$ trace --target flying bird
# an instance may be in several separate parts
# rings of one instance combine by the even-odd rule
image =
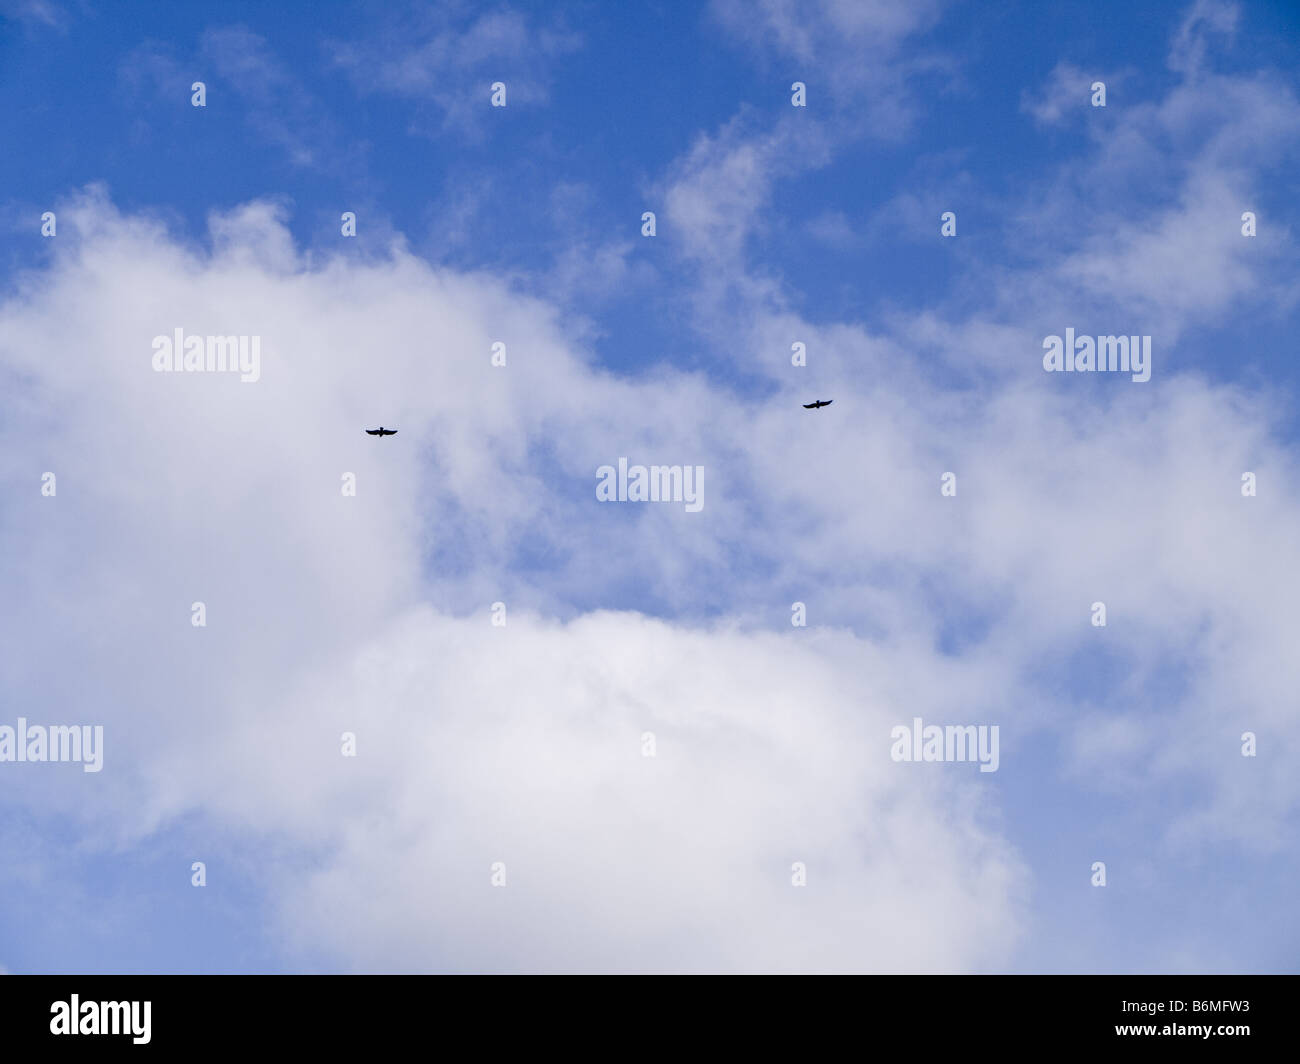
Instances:
[[[803,404],[804,409],[816,409],[830,405],[834,400],[828,400],[826,401],[816,401],[810,404]]]
[[[397,430],[388,430],[381,426],[380,428],[373,430],[365,430],[367,434],[380,437],[397,434]]]

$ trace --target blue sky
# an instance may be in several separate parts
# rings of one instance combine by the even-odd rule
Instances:
[[[1020,4],[727,0],[698,4],[120,4],[0,2],[0,390],[5,718],[104,724],[106,770],[0,763],[0,966],[16,972],[466,970],[1296,971],[1297,676],[1297,271],[1298,13],[1286,3]],[[150,338],[176,329],[262,337],[264,377],[256,383],[149,371]],[[892,762],[889,728],[912,720],[1001,726],[1000,769]],[[596,470],[619,459],[703,466],[705,507],[597,503]],[[1065,331],[1152,336],[1153,377],[1044,373],[1041,341]],[[360,736],[360,757],[338,757],[341,731]],[[504,892],[487,884],[494,860],[512,869]],[[209,886],[190,886],[191,861],[208,862]],[[794,860],[808,863],[809,887],[788,885]],[[374,423],[402,428],[382,442],[359,434]],[[189,624],[193,600],[209,605],[210,627]],[[653,760],[637,752],[647,729],[663,746]],[[340,236],[340,212],[357,212],[357,237]],[[808,107],[791,107],[791,82],[807,83]],[[494,601],[510,608],[504,630],[487,622]]]

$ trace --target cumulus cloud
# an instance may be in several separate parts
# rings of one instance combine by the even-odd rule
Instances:
[[[36,464],[58,472],[58,496],[21,508],[5,539],[26,579],[4,611],[9,635],[39,614],[21,642],[77,656],[78,673],[51,677],[52,661],[6,649],[11,702],[39,718],[102,721],[108,738],[99,788],[49,772],[6,799],[76,818],[96,845],[130,846],[179,817],[197,812],[255,838],[314,855],[312,873],[264,871],[295,941],[327,968],[960,970],[1005,955],[1014,939],[1019,859],[986,821],[977,771],[960,782],[904,773],[887,757],[889,729],[912,710],[870,679],[880,653],[846,632],[799,642],[795,629],[653,621],[634,613],[573,611],[575,598],[615,593],[625,574],[679,566],[677,580],[717,563],[705,534],[687,532],[685,512],[616,516],[594,502],[594,466],[626,449],[667,450],[661,407],[707,399],[700,381],[610,382],[570,349],[548,312],[484,279],[441,274],[399,253],[381,264],[303,264],[272,205],[255,204],[212,219],[210,251],[187,247],[93,193],[60,209],[70,237],[50,272],[3,312],[6,362],[15,384],[4,434],[45,436]],[[152,372],[150,340],[179,326],[194,334],[257,333],[264,353],[261,380]],[[511,554],[552,540],[570,555],[559,581],[510,570]],[[503,371],[489,366],[490,340],[499,335],[530,337]],[[794,860],[814,868],[819,900],[804,902],[789,881]],[[545,442],[563,474],[543,481],[528,459]],[[10,451],[4,474],[13,486],[41,473]],[[960,914],[961,928],[915,929],[933,910]],[[510,605],[507,628],[489,626],[486,606],[500,594]],[[402,429],[379,446],[359,430],[382,419]],[[511,885],[498,897],[487,881],[494,860],[508,866]],[[728,510],[724,464],[708,506]],[[339,756],[342,732],[358,735],[356,761]],[[341,472],[357,473],[358,497],[340,496]],[[206,603],[208,627],[190,626],[191,601]],[[657,735],[659,757],[640,756],[645,731]]]
[[[791,398],[720,404],[718,390],[687,374],[624,382],[594,370],[548,309],[483,277],[436,271],[399,251],[370,264],[304,260],[268,203],[213,217],[209,250],[188,246],[94,193],[61,209],[69,235],[53,265],[4,307],[6,486],[19,499],[3,545],[22,575],[5,603],[7,702],[53,719],[104,721],[108,764],[89,803],[87,785],[49,772],[9,799],[76,818],[99,844],[127,845],[192,812],[301,856],[263,871],[289,939],[323,968],[960,970],[1005,964],[1021,928],[1028,870],[1003,834],[979,774],[927,776],[887,759],[889,727],[911,719],[1000,721],[1007,733],[1003,773],[1035,730],[1056,730],[1068,744],[1066,768],[1128,794],[1200,779],[1205,797],[1174,826],[1265,846],[1298,797],[1283,768],[1294,734],[1285,649],[1300,623],[1285,498],[1240,499],[1241,467],[1273,485],[1295,475],[1295,454],[1271,437],[1263,399],[1175,378],[1156,409],[1139,389],[1080,409],[1039,381],[981,398],[938,390],[884,338],[845,328],[833,342],[897,373],[838,381],[841,405],[873,409],[873,418],[790,437],[782,427]],[[1194,667],[1201,682],[1135,729],[1127,703],[1078,703],[1031,676],[1044,653],[1087,653],[1092,598],[1109,598],[1134,699],[1167,667]],[[594,467],[623,453],[705,460],[710,493],[701,524],[670,507],[631,515],[593,502]],[[258,333],[264,343],[261,381],[152,373],[150,338],[178,326],[194,333]],[[672,622],[581,605],[624,594],[627,579],[682,588]],[[1250,725],[1280,750],[1253,778],[1234,773],[1236,731]],[[947,649],[935,617],[989,612],[984,636]],[[789,629],[787,603],[813,590],[820,632]],[[496,336],[528,337],[504,371],[489,366]],[[814,870],[818,902],[788,885],[794,860]],[[937,494],[938,473],[961,468],[960,509]],[[383,419],[403,431],[382,450],[359,429]],[[488,625],[486,606],[500,596],[512,610],[504,630]],[[56,500],[31,488],[45,468],[60,476]],[[494,893],[487,867],[505,861],[511,885]],[[542,546],[550,561],[520,568],[511,557]],[[189,626],[191,601],[207,603],[208,628]],[[339,757],[342,732],[357,734],[360,757]],[[340,496],[342,471],[358,474],[357,498]],[[639,756],[645,731],[661,745],[657,759]],[[82,667],[70,675],[54,665],[71,652]],[[923,919],[949,913],[939,934]]]
[[[817,124],[761,126],[746,114],[696,143],[664,176],[662,232],[700,286],[699,333],[726,339],[765,387],[750,393],[700,374],[662,370],[630,380],[599,369],[572,320],[493,275],[433,268],[394,245],[366,259],[308,255],[290,237],[285,203],[257,201],[212,217],[205,242],[189,241],[93,190],[64,205],[50,265],[28,275],[0,308],[0,481],[11,501],[0,535],[10,575],[0,614],[4,701],[32,718],[106,725],[105,771],[0,775],[0,799],[29,817],[73,825],[79,847],[128,851],[188,817],[221,827],[227,861],[252,864],[277,939],[296,965],[322,970],[995,971],[1023,962],[1044,866],[1022,855],[1001,787],[1037,794],[1056,781],[1128,809],[1113,849],[1138,879],[1154,849],[1178,872],[1208,855],[1280,852],[1300,804],[1294,644],[1300,630],[1297,502],[1281,488],[1300,477],[1283,395],[1213,382],[1179,364],[1174,343],[1194,325],[1230,325],[1235,298],[1285,305],[1287,286],[1269,280],[1279,245],[1226,238],[1263,170],[1285,156],[1298,108],[1265,78],[1185,84],[1128,114],[1077,170],[1054,173],[1021,210],[1027,230],[1072,217],[1060,247],[978,277],[983,304],[871,322],[809,322],[749,254],[775,184],[829,158],[837,142]],[[1156,334],[1154,378],[1146,385],[1043,374],[1040,340],[1083,308]],[[1000,772],[891,761],[889,730],[913,719],[1002,726]],[[705,466],[705,509],[597,504],[594,470],[619,458]],[[262,379],[152,372],[150,340],[174,330],[262,338]],[[1172,140],[1186,164],[1158,175],[1171,194],[1129,213],[1121,232],[1098,203]],[[792,336],[822,354],[832,407],[810,419],[787,359]],[[1211,948],[1145,952],[1151,969],[1214,965]],[[1245,127],[1210,97],[1259,106]],[[1240,758],[1242,732],[1259,735],[1260,757]],[[378,442],[360,432],[383,421],[401,434]],[[790,627],[793,602],[808,606],[810,628]],[[58,496],[39,495],[44,470],[58,473]],[[1093,601],[1108,604],[1106,629],[1089,624]],[[957,472],[958,496],[938,494],[943,472]],[[194,600],[207,604],[207,628],[189,625]],[[809,886],[791,887],[793,862],[807,863]],[[494,341],[509,346],[508,367],[490,365]],[[356,735],[358,757],[339,756],[342,733]],[[1257,498],[1239,492],[1245,470],[1259,477]],[[505,628],[488,623],[496,600],[509,608]],[[342,473],[356,473],[357,497],[340,494]],[[504,863],[508,886],[490,886],[492,863]],[[15,832],[14,865],[32,858]]]
[[[689,205],[704,261],[728,264],[732,345],[750,370],[787,383],[789,340],[799,338],[822,360],[817,394],[849,396],[870,418],[814,424],[791,441],[761,416],[751,437],[765,475],[754,525],[788,550],[775,572],[837,585],[834,616],[870,630],[860,605],[869,601],[880,623],[927,628],[937,644],[945,637],[924,616],[960,616],[981,635],[982,653],[1011,667],[1004,681],[1021,692],[1007,703],[1033,706],[1020,721],[1064,730],[1072,769],[1132,793],[1194,775],[1205,798],[1159,832],[1169,841],[1206,837],[1271,850],[1297,804],[1273,762],[1254,773],[1239,772],[1238,736],[1260,721],[1288,751],[1296,741],[1295,714],[1273,683],[1288,656],[1266,616],[1295,624],[1290,581],[1297,558],[1270,530],[1273,518],[1239,506],[1241,473],[1264,465],[1288,484],[1297,468],[1284,408],[1275,396],[1207,383],[1193,372],[1180,343],[1195,329],[1224,325],[1248,305],[1273,316],[1294,305],[1294,282],[1286,279],[1284,225],[1264,240],[1242,238],[1240,213],[1296,142],[1300,108],[1291,89],[1268,76],[1206,75],[1154,101],[1127,108],[1081,158],[1073,158],[1031,195],[1029,207],[1001,206],[1021,234],[1026,267],[974,270],[946,322],[935,313],[893,315],[876,329],[805,321],[778,298],[746,246],[773,186],[742,164],[766,150],[770,136],[727,130],[725,153],[701,141],[665,199]],[[1072,606],[1107,598],[1102,587],[1124,588],[1136,641],[1117,648],[1126,694],[1162,705],[1157,723],[1127,702],[1099,713],[1080,682],[1071,700],[1040,686],[1038,661],[1093,655]],[[1153,333],[1165,367],[1150,391],[1066,386],[1040,369],[1043,336],[1088,321],[1101,331]],[[963,509],[960,526],[940,525],[932,478],[959,465],[979,480],[979,516]],[[936,387],[925,363],[936,356],[977,385],[972,392]],[[1186,528],[1202,529],[1230,557],[1238,577],[1227,580]],[[790,537],[782,514],[826,514]],[[1167,689],[1169,669],[1193,670],[1192,689]],[[1128,186],[1140,182],[1162,195],[1136,204]],[[937,582],[934,566],[943,555],[953,560]],[[840,146],[827,137],[822,159]]]

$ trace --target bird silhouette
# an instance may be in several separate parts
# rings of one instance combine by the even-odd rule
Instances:
[[[830,405],[834,400],[828,400],[826,401],[816,401],[810,404],[803,404],[804,409],[816,409]]]
[[[380,437],[397,434],[397,430],[388,430],[381,426],[380,428],[373,430],[365,430],[367,434]]]

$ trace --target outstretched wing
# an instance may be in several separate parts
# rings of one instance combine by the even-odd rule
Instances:
[[[365,430],[366,434],[373,435],[382,435],[384,430]]]
[[[826,406],[830,405],[834,401],[832,400],[828,400],[830,401],[825,401],[820,403],[821,406]]]
[[[381,428],[380,433],[382,435],[396,435],[398,430],[382,430]]]
[[[803,408],[808,409],[813,409],[817,407],[818,403],[814,402],[809,404],[803,404]]]

